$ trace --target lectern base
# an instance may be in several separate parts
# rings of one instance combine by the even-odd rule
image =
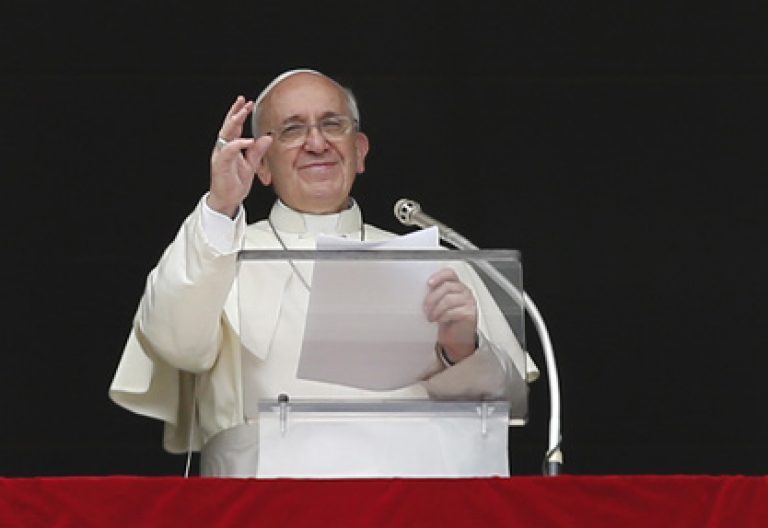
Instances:
[[[507,402],[450,402],[416,401],[339,402],[293,401],[289,404],[268,401],[260,403],[259,420],[218,433],[202,450],[201,462],[202,474],[206,476],[280,478],[381,478],[392,477],[435,478],[509,476],[507,452],[508,406]]]

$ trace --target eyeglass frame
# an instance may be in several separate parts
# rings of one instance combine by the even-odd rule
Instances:
[[[270,135],[278,142],[287,148],[295,148],[305,144],[309,137],[311,129],[317,128],[319,134],[328,142],[335,142],[341,140],[345,136],[349,134],[351,130],[359,131],[359,124],[358,120],[350,116],[343,114],[330,114],[322,117],[314,123],[307,123],[285,124],[267,131],[266,130],[265,135]],[[323,120],[330,119],[339,119],[339,118],[350,121],[341,135],[334,138],[328,137],[321,127]],[[282,141],[279,136],[290,126],[296,126],[304,129],[304,133],[296,138],[295,143]]]

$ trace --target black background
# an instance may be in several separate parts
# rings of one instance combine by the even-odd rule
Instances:
[[[190,6],[189,2],[4,2],[2,9],[0,89],[4,316],[2,333],[0,474],[8,476],[88,474],[181,474],[184,460],[161,451],[161,424],[123,411],[108,400],[107,391],[148,272],[208,185],[208,156],[222,117],[236,94],[254,97],[273,76],[292,67],[313,67],[334,76],[356,92],[373,149],[354,193],[370,223],[403,233],[390,214],[394,200],[407,195],[482,247],[519,248],[523,253],[527,288],[546,318],[558,357],[562,385],[565,470],[572,473],[768,473],[766,411],[766,219],[763,181],[768,174],[764,144],[768,134],[768,3],[584,2],[511,0],[506,2],[362,2],[358,3],[220,2]],[[545,378],[532,387],[532,420],[526,429],[511,431],[514,474],[536,473],[547,442],[548,402]],[[252,219],[265,215],[272,191],[258,187],[247,204]],[[529,351],[543,368],[539,343],[529,328]]]

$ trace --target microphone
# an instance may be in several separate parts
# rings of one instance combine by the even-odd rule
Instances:
[[[560,414],[560,400],[559,381],[554,352],[546,325],[537,307],[528,294],[510,283],[507,278],[486,261],[473,262],[482,270],[513,299],[523,306],[525,311],[531,319],[537,331],[542,347],[549,379],[550,405],[550,417],[548,450],[545,455],[542,466],[545,475],[554,476],[560,474],[562,465]],[[478,250],[478,247],[457,232],[423,212],[419,203],[413,200],[402,198],[394,204],[394,215],[403,225],[425,228],[434,226],[438,228],[441,239],[461,250]]]
[[[402,198],[394,204],[394,215],[403,225],[410,226],[417,226],[422,228],[437,227],[440,234],[440,238],[459,249],[480,249],[454,230],[423,212],[419,203],[414,200]]]

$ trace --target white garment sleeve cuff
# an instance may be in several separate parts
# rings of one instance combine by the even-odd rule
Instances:
[[[234,250],[236,229],[238,221],[243,214],[243,209],[241,205],[234,220],[210,208],[207,203],[208,192],[202,199],[202,216],[201,220],[204,233],[210,245],[216,250],[221,253],[229,253]]]

